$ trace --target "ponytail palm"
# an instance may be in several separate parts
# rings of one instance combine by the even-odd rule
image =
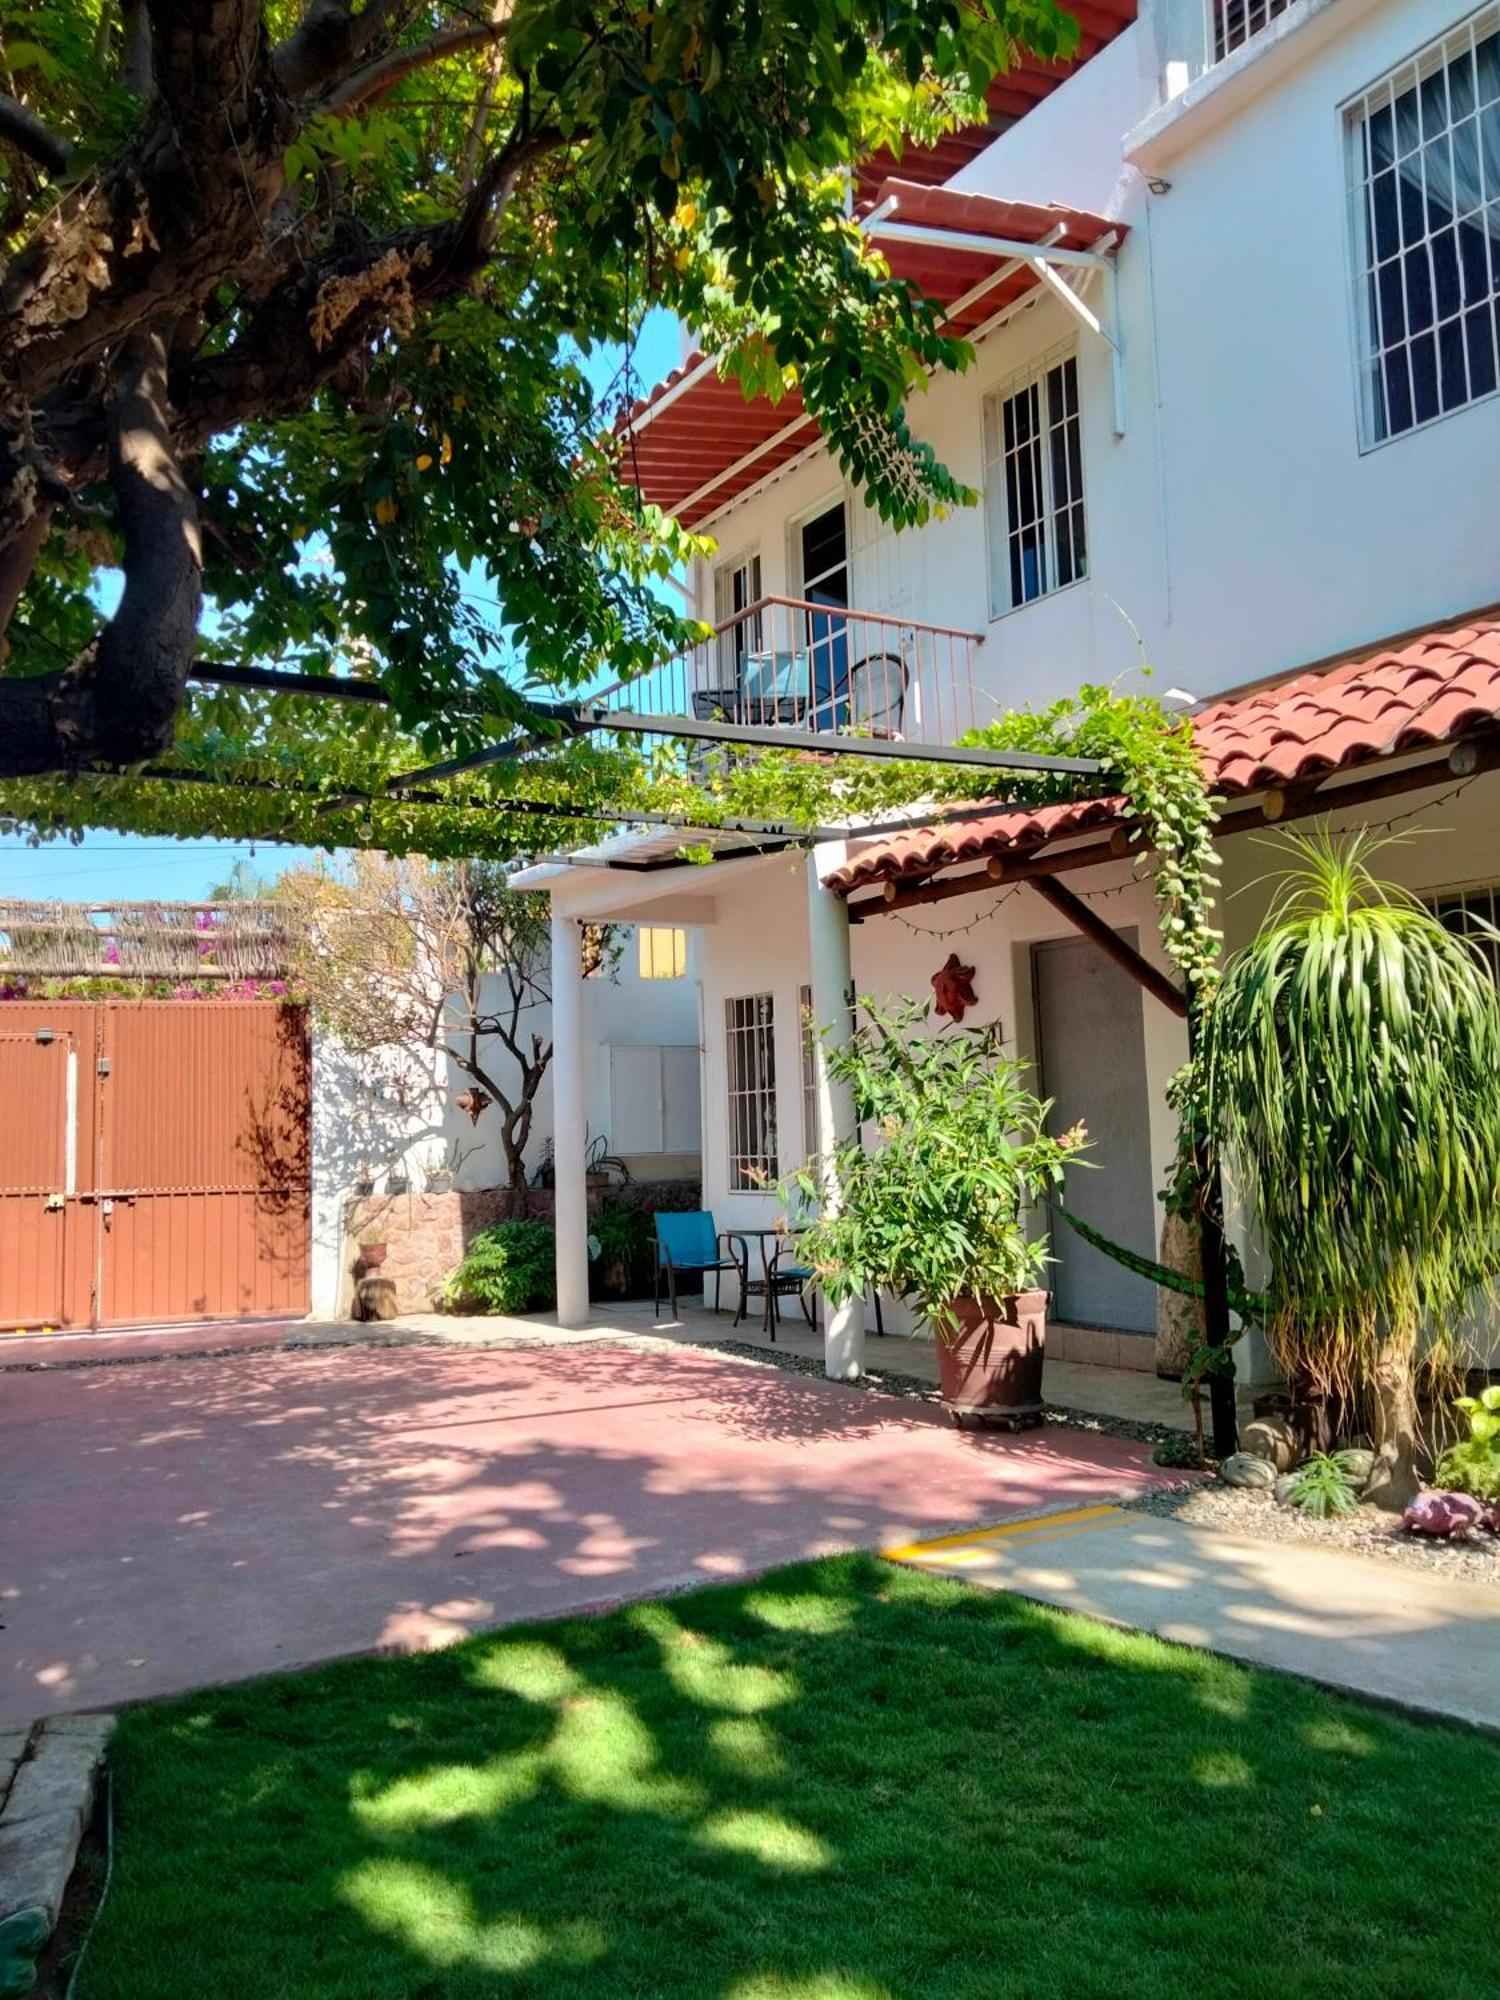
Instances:
[[[1281,1366],[1324,1390],[1362,1399],[1370,1412],[1378,1460],[1371,1495],[1394,1506],[1415,1490],[1417,1363],[1452,1359],[1454,1330],[1467,1300],[1500,1263],[1500,1000],[1484,960],[1471,940],[1452,934],[1410,893],[1376,880],[1367,863],[1380,844],[1364,831],[1342,840],[1323,833],[1285,837],[1294,857],[1256,939],[1230,959],[1205,1023],[1202,1051],[1213,1135],[1255,1207],[1277,1304],[1267,1330]]]

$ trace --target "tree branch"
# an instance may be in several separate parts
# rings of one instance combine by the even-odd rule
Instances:
[[[0,680],[0,777],[26,776],[76,767],[84,761],[125,766],[156,756],[170,744],[194,652],[201,601],[201,555],[195,502],[173,453],[167,393],[167,348],[159,333],[133,334],[121,352],[111,413],[110,470],[124,542],[124,589],[116,614],[81,658],[58,674]]]
[[[378,100],[408,76],[443,59],[502,41],[509,29],[509,5],[505,5],[490,22],[459,21],[451,23],[424,42],[396,49],[344,78],[321,102],[320,109],[340,115],[349,115]]]
[[[294,98],[304,97],[340,75],[359,59],[408,0],[370,0],[357,14],[347,0],[311,0],[295,32],[273,50],[273,65],[285,91]]]
[[[42,168],[55,180],[66,171],[70,153],[69,146],[50,131],[47,126],[9,93],[0,90],[0,141],[8,142]]]

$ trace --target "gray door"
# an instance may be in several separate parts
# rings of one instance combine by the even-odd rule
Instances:
[[[1156,1208],[1148,1122],[1148,1104],[1141,988],[1087,939],[1052,940],[1032,947],[1041,1091],[1055,1103],[1048,1128],[1059,1132],[1084,1119],[1090,1136],[1089,1162],[1068,1172],[1064,1199],[1067,1207],[1113,1241],[1149,1257],[1155,1255]],[[1054,1317],[1066,1323],[1148,1332],[1155,1328],[1155,1287],[1084,1241],[1059,1219],[1052,1230]],[[1129,929],[1120,935],[1134,945],[1137,933]]]

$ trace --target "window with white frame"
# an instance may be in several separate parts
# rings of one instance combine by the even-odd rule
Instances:
[[[985,401],[983,412],[986,522],[989,550],[991,613],[995,617],[1085,576],[1087,556],[1076,354],[1055,357]]]
[[[1350,181],[1356,324],[1358,329],[1362,444],[1376,445],[1495,392],[1497,385],[1497,316],[1500,312],[1500,8],[1489,6],[1429,46],[1345,107]]]
[[[769,1191],[779,1172],[776,1125],[776,1097],[773,995],[762,994],[725,999],[729,1188],[734,1191]]]
[[[805,1155],[810,1159],[817,1155],[821,1146],[816,1070],[817,1025],[812,1009],[812,990],[810,984],[799,987],[799,1014],[801,1034],[801,1066],[803,1101],[803,1139]]]
[[[1273,20],[1287,11],[1292,0],[1209,0],[1210,27],[1212,38],[1212,62],[1217,63],[1255,37]]]
[[[760,553],[751,551],[718,565],[714,572],[714,625],[724,627],[717,640],[718,663],[724,687],[737,687],[743,660],[763,647],[762,614],[750,610],[763,596]]]
[[[1473,942],[1496,981],[1500,985],[1500,897],[1500,889],[1489,886],[1442,894],[1430,899],[1429,907],[1446,929]]]
[[[639,976],[644,980],[676,980],[686,976],[686,935],[684,929],[658,926],[641,926],[638,931],[638,960]]]

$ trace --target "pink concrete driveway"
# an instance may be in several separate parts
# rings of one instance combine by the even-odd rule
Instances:
[[[795,1559],[1118,1494],[1155,1477],[1142,1448],[1062,1430],[1015,1440],[955,1432],[935,1410],[684,1348],[668,1353],[590,1346],[512,1351],[347,1350],[172,1361],[0,1376],[0,1720],[127,1701],[370,1649],[428,1647],[487,1625],[547,1616],[760,1570]]]

